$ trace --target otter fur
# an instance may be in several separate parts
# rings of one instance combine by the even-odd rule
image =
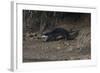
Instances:
[[[62,39],[68,40],[72,40],[78,35],[78,31],[70,31],[66,30],[63,28],[55,28],[55,29],[49,32],[44,33],[42,36],[42,37],[44,40],[42,41],[56,41]]]

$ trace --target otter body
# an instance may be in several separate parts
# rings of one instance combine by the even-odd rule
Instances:
[[[49,32],[44,33],[42,36],[43,39],[44,37],[44,41],[56,41],[61,39],[65,39],[67,42],[67,40],[71,40],[75,39],[75,38],[78,34],[79,30],[77,31],[70,31],[70,32],[66,30],[63,28],[55,28],[55,29]]]
[[[55,29],[49,32],[44,33],[42,36],[44,39],[44,41],[56,41],[61,39],[70,40],[71,40],[70,36],[71,38],[70,33],[72,33],[68,31],[63,28],[55,28]],[[73,35],[72,34],[72,36],[73,36]]]

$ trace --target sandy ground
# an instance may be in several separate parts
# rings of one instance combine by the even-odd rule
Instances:
[[[81,60],[90,59],[91,57],[91,51],[90,53],[91,49],[89,48],[83,48],[79,47],[79,38],[77,39],[65,41],[64,39],[56,41],[44,42],[40,40],[32,38],[27,38],[27,40],[24,40],[23,43],[23,62],[32,62],[47,61],[56,61],[71,60]],[[80,35],[82,35],[81,33]],[[80,41],[82,41],[81,39]]]

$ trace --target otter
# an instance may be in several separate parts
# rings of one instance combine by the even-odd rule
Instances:
[[[65,39],[67,41],[68,40],[72,40],[78,35],[78,31],[70,31],[66,30],[63,28],[55,28],[55,29],[49,32],[47,32],[43,34],[42,35],[43,41],[56,41],[61,39]]]

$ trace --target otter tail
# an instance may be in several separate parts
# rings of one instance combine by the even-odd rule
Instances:
[[[80,30],[74,30],[76,31],[71,30],[69,33],[68,40],[74,40],[78,35]]]

